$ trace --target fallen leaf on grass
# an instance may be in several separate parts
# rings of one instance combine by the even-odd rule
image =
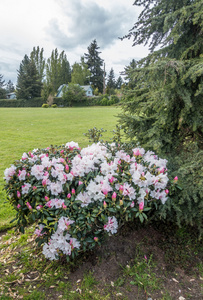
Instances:
[[[76,291],[77,292],[79,292],[79,294],[83,294],[82,293],[81,289],[77,288]]]
[[[171,279],[175,282],[178,283],[180,282],[178,281],[174,278]]]
[[[16,283],[18,281],[16,280],[9,282],[4,282],[5,284],[9,284]]]
[[[38,280],[39,276],[35,277],[37,278],[31,279],[26,279],[24,280],[29,282],[30,281],[34,281]]]

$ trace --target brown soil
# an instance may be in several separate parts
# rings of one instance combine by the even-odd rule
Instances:
[[[156,227],[149,226],[135,230],[132,224],[122,228],[119,234],[112,236],[107,239],[106,243],[99,247],[93,252],[89,252],[86,256],[79,260],[79,265],[74,265],[67,278],[61,278],[65,282],[71,282],[71,290],[77,290],[78,286],[78,282],[82,281],[84,274],[91,272],[98,283],[96,286],[97,291],[102,295],[110,294],[110,300],[118,299],[139,300],[155,299],[168,300],[186,300],[190,299],[195,300],[199,300],[203,299],[202,289],[203,283],[203,279],[198,267],[202,262],[203,255],[202,244],[187,244],[182,235],[180,238],[173,236],[166,226],[162,228],[162,226]],[[134,278],[125,274],[124,269],[127,266],[132,267],[138,260],[149,259],[151,256],[153,261],[152,271],[160,282],[160,286],[154,290],[150,288],[146,290],[141,286],[133,285],[130,283]],[[60,299],[61,292],[54,288],[41,287],[41,291],[45,292],[47,299]],[[39,275],[36,269],[24,276],[34,280]],[[13,286],[14,290],[18,290],[18,281]]]

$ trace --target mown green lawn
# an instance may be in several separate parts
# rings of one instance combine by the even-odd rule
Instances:
[[[15,212],[9,204],[5,203],[6,199],[5,191],[2,190],[4,186],[4,170],[12,164],[15,160],[20,158],[24,152],[32,151],[35,148],[43,148],[51,145],[61,145],[71,141],[78,142],[80,147],[88,146],[89,142],[88,138],[83,135],[89,129],[94,127],[107,129],[107,132],[103,134],[103,140],[109,140],[112,136],[112,130],[115,129],[117,122],[117,116],[120,112],[120,108],[114,107],[85,107],[81,108],[51,108],[47,109],[39,108],[0,108],[0,230],[9,226],[10,220],[14,218]]]

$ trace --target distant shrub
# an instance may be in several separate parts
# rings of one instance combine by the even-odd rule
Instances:
[[[115,95],[111,95],[110,98],[111,103],[114,104],[118,103],[119,102],[119,98]]]
[[[54,104],[50,106],[53,108],[57,108],[58,107],[57,104]]]
[[[101,100],[101,105],[103,106],[107,106],[108,104],[108,99],[109,98],[105,97]]]
[[[49,108],[49,105],[45,103],[42,105],[42,108]]]

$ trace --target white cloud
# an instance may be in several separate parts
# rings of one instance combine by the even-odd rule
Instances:
[[[64,50],[71,64],[79,60],[82,55],[87,52],[87,48],[94,39],[96,39],[101,52],[101,58],[105,60],[107,73],[113,66],[116,77],[133,58],[141,58],[149,53],[146,48],[140,46],[132,47],[132,41],[125,40],[121,42],[118,38],[128,33],[128,31],[133,25],[138,15],[138,10],[133,5],[133,0],[129,0],[125,1],[121,0],[39,0],[1,0],[0,17],[0,34],[1,38],[0,51],[0,72],[8,82],[10,78],[15,84],[17,76],[17,70],[25,54],[29,55],[33,47],[37,47],[44,48],[44,54],[45,58],[50,57],[51,51],[56,48],[60,51]]]

